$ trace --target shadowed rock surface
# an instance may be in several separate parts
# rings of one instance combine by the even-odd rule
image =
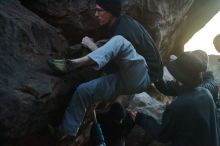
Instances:
[[[0,1],[0,62],[1,60],[0,70],[0,140],[7,139],[7,145],[33,145],[46,137],[42,138],[42,135],[47,134],[45,130],[48,124],[60,120],[70,97],[78,84],[93,78],[97,77],[98,73],[92,74],[90,69],[84,69],[67,75],[57,76],[51,73],[46,63],[47,56],[55,56],[59,58],[67,56],[77,56],[81,54],[74,53],[74,49],[79,50],[80,45],[70,48],[70,45],[78,44],[84,35],[88,35],[94,37],[98,37],[97,30],[98,26],[93,15],[95,4],[95,0],[37,0],[33,1],[25,0],[8,0],[6,1]],[[144,25],[151,34],[156,43],[165,62],[171,53],[178,53],[182,52],[184,43],[210,19],[220,8],[220,0],[214,0],[127,0],[123,0],[123,9]],[[12,138],[18,140],[13,140],[13,144],[9,143]],[[73,53],[66,53],[71,50]],[[49,143],[45,145],[53,145]]]
[[[45,22],[40,18],[25,8],[17,1],[0,1],[0,41],[1,39],[0,48],[0,61],[1,59],[0,72],[0,133],[1,137],[5,136],[8,137],[18,137],[34,131],[42,126],[47,124],[50,113],[50,110],[54,108],[52,93],[57,78],[48,74],[47,71],[47,67],[45,63],[49,54],[55,53],[60,56],[67,46],[67,42],[63,36],[53,27]]]
[[[123,10],[132,16],[144,25],[151,34],[165,60],[170,53],[179,53],[183,51],[183,47],[185,43],[190,39],[192,35],[205,25],[218,11],[220,8],[220,1],[218,0],[149,0],[122,0],[123,4]],[[22,4],[30,9],[35,12],[49,23],[61,29],[63,34],[64,34],[71,44],[81,41],[81,38],[85,35],[89,35],[93,37],[97,35],[97,31],[94,31],[98,26],[93,16],[94,12],[95,4],[95,0],[37,0],[33,1],[25,0],[20,0]]]

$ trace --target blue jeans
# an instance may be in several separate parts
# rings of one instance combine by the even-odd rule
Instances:
[[[151,82],[148,72],[148,68],[147,64],[142,56],[137,53],[131,43],[121,36],[115,36],[108,41],[105,45],[92,52],[88,55],[92,60],[96,62],[95,68],[99,69],[106,65],[110,60],[114,60],[119,67],[119,71],[116,73],[104,76],[79,85],[74,94],[65,112],[63,120],[61,126],[61,131],[66,134],[76,136],[76,135],[85,115],[87,109],[92,103],[103,101],[107,101],[112,99],[120,95],[126,95],[143,92]]]

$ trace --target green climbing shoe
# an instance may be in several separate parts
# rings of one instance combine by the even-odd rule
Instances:
[[[54,71],[60,73],[68,73],[72,71],[76,68],[75,64],[71,61],[67,59],[58,59],[48,58],[47,61],[48,66]]]

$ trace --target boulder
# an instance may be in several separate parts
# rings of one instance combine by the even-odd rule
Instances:
[[[220,1],[218,0],[148,0],[122,0],[123,4],[123,11],[127,13],[139,21],[149,31],[156,43],[158,47],[163,58],[164,62],[166,62],[169,55],[173,53],[177,54],[183,52],[184,45],[192,36],[195,33],[201,28],[219,11],[220,7]],[[59,28],[64,36],[68,39],[70,43],[75,44],[80,42],[83,36],[88,35],[92,37],[96,37],[98,32],[96,31],[98,26],[94,17],[95,0],[50,0],[37,0],[33,1],[25,0],[20,0],[22,4],[39,15],[49,23]]]
[[[47,57],[51,54],[61,55],[63,51],[67,48],[68,44],[66,40],[57,29],[47,23],[39,17],[21,5],[19,1],[13,0],[9,0],[7,1],[0,1],[0,41],[1,39],[0,48],[0,61],[1,59],[0,71],[0,137],[19,137],[25,135],[45,126],[52,115],[48,114],[53,110],[55,100],[52,92],[56,82],[60,79],[55,76],[48,75],[48,69],[46,63]]]

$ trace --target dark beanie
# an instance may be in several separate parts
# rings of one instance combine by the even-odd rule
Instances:
[[[113,15],[118,17],[119,15],[120,17],[121,11],[121,1],[119,0],[96,0],[96,4],[100,5],[99,6]]]
[[[193,53],[189,52],[184,52],[175,60],[171,62],[167,65],[167,67],[170,73],[179,81],[186,85],[195,86],[196,86],[202,83],[202,72],[206,71],[206,65],[202,59]]]
[[[122,120],[125,116],[125,112],[124,108],[120,103],[116,102],[112,104],[110,108],[108,114],[109,112],[109,116],[115,120],[119,120],[118,121]]]

